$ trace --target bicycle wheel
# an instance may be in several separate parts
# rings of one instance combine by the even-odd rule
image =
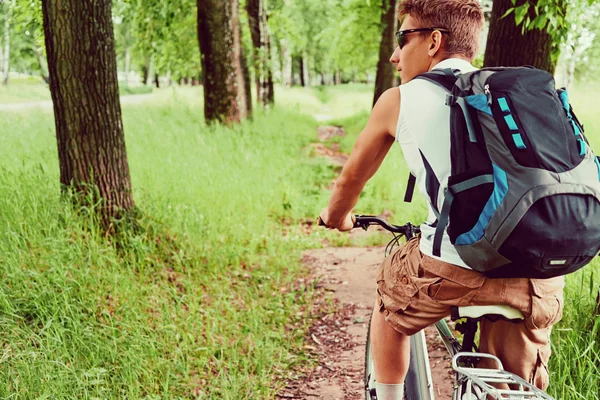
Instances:
[[[405,396],[406,400],[434,400],[433,383],[429,361],[425,335],[423,330],[411,337],[410,352],[410,361],[409,368],[405,382]]]
[[[370,343],[370,333],[372,317],[372,314],[370,315],[367,333],[365,355],[365,372],[364,376],[365,390],[365,400],[376,400],[375,384],[374,367]]]
[[[409,370],[405,382],[405,392],[404,396],[405,400],[434,400],[432,380],[424,332],[423,331],[411,337]],[[365,372],[364,376],[365,388],[365,400],[377,400],[375,385],[375,378],[374,367],[370,343],[371,316],[368,327],[365,354]]]

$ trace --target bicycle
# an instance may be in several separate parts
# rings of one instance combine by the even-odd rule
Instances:
[[[452,367],[455,373],[454,383],[453,400],[485,400],[489,399],[518,400],[556,400],[515,374],[505,371],[500,360],[493,355],[479,352],[475,342],[479,321],[485,317],[494,321],[500,318],[517,323],[525,318],[520,311],[504,305],[490,306],[452,307],[451,319],[456,322],[456,330],[463,334],[462,343],[457,339],[444,318],[434,325],[452,359]],[[425,335],[422,331],[410,338],[410,361],[408,373],[405,382],[405,400],[434,400],[433,381],[428,356]],[[420,233],[420,228],[410,223],[402,226],[393,225],[379,217],[356,215],[353,219],[355,228],[367,230],[370,226],[377,225],[394,234],[394,238],[388,245],[385,252],[387,256],[395,246],[399,245],[402,236],[409,240]],[[365,400],[377,400],[373,360],[370,348],[370,321],[369,323],[365,355]],[[496,362],[498,369],[475,368],[481,358],[491,359]],[[516,389],[498,389],[490,384],[507,384]]]

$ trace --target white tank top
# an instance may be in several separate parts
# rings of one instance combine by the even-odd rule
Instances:
[[[414,79],[408,83],[400,86],[401,98],[401,104],[398,124],[396,132],[396,141],[400,144],[406,161],[411,172],[416,178],[416,187],[427,199],[429,206],[429,215],[426,223],[421,226],[422,236],[420,243],[420,251],[426,255],[454,265],[469,268],[462,260],[451,243],[447,232],[444,233],[441,249],[441,257],[433,257],[433,243],[435,228],[431,226],[436,222],[436,214],[431,206],[432,200],[428,194],[426,186],[426,161],[441,184],[437,200],[437,209],[441,211],[451,169],[450,158],[450,108],[445,103],[447,92],[442,88],[430,82],[420,79]],[[464,60],[454,58],[445,60],[436,65],[433,69],[457,69],[464,73],[477,70],[471,64]]]

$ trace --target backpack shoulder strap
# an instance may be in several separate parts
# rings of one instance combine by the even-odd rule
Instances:
[[[443,70],[439,69],[435,69],[423,74],[416,76],[415,79],[421,79],[426,80],[436,85],[441,87],[447,91],[447,92],[451,93],[460,72],[459,70],[453,70],[449,68]]]
[[[453,70],[449,68],[447,69],[435,69],[426,73],[418,75],[415,79],[421,79],[426,80],[445,89],[447,92],[451,93],[452,89],[456,82],[458,74],[460,74],[460,70]],[[409,203],[412,201],[416,180],[412,173],[409,177],[406,191],[404,201]]]

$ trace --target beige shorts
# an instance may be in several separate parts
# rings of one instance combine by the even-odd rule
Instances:
[[[548,385],[548,361],[551,353],[550,344],[551,327],[562,318],[564,278],[560,277],[546,280],[518,278],[508,279],[490,279],[477,272],[446,263],[424,255],[419,251],[419,238],[414,238],[386,258],[379,268],[377,275],[379,312],[384,313],[386,321],[397,331],[406,335],[412,335],[446,317],[451,313],[451,306],[493,305],[507,305],[521,311],[526,317],[522,323],[514,323],[502,320],[494,322],[484,319],[480,325],[480,350],[498,356],[507,370],[520,376],[544,390]]]

